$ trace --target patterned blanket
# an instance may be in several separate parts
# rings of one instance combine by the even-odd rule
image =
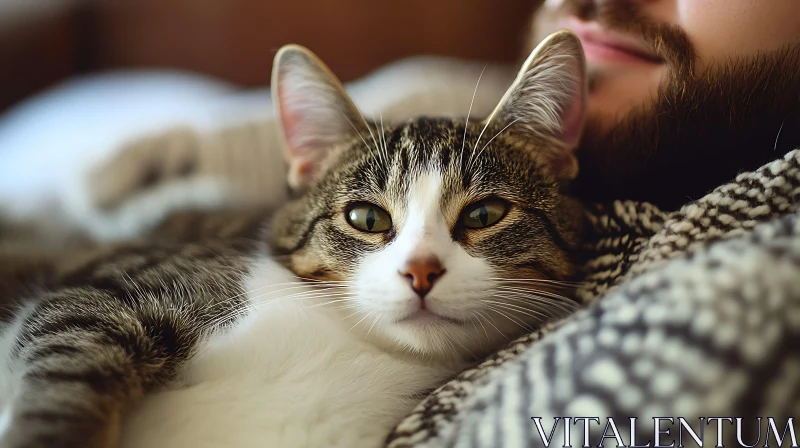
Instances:
[[[619,202],[595,207],[589,212],[591,255],[579,297],[590,305],[571,317],[527,335],[433,392],[390,434],[387,447],[505,447],[546,446],[542,436],[555,439],[551,446],[564,446],[564,438],[570,437],[573,446],[584,446],[583,426],[588,424],[594,447],[606,429],[607,446],[617,446],[607,427],[611,416],[624,446],[634,430],[645,444],[654,437],[654,417],[685,418],[696,431],[705,426],[705,446],[715,446],[718,429],[731,446],[749,445],[773,432],[766,418],[771,417],[780,436],[789,417],[800,413],[800,148],[754,172],[740,174],[735,180],[670,214],[644,203]],[[571,434],[562,436],[565,417],[571,417]],[[678,437],[675,424],[671,436],[660,438],[665,446]],[[742,430],[738,435],[733,422],[742,417]],[[660,421],[662,430],[671,426],[669,421]],[[583,420],[579,417],[598,417],[598,422]],[[720,422],[713,417],[732,418]]]

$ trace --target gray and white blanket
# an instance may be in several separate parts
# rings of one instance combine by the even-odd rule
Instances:
[[[389,447],[508,447],[545,446],[552,435],[552,446],[563,446],[568,436],[574,446],[585,446],[584,425],[590,429],[591,446],[597,446],[605,430],[605,446],[630,446],[632,430],[638,444],[682,442],[697,441],[678,418],[682,418],[706,446],[715,446],[720,433],[726,446],[767,446],[779,446],[774,436],[784,437],[784,446],[792,445],[795,432],[789,418],[800,413],[800,148],[754,172],[742,173],[732,182],[669,214],[645,203],[617,202],[590,210],[592,255],[578,296],[590,305],[566,320],[552,324],[522,338],[433,392],[399,425],[387,441]]]

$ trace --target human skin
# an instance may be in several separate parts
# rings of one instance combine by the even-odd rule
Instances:
[[[627,4],[635,8],[639,14],[656,23],[673,26],[687,37],[694,51],[694,70],[698,73],[725,65],[734,59],[751,57],[800,45],[800,1],[795,0],[547,0],[539,11],[535,23],[535,41],[540,41],[545,36],[558,29],[566,28],[578,33],[586,50],[587,66],[593,77],[588,104],[588,119],[603,122],[610,126],[622,119],[634,107],[652,102],[659,88],[667,79],[671,67],[652,52],[652,42],[648,43],[637,33],[615,27],[589,17],[577,18],[575,8],[597,8]]]

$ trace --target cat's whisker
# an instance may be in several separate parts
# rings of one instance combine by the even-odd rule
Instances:
[[[269,284],[264,287],[276,287],[293,286],[313,288],[341,288],[346,287],[351,285],[336,282],[322,281],[314,281],[303,279],[297,278],[301,281],[294,281],[275,283]]]
[[[372,324],[369,328],[367,333],[365,337],[369,337],[369,335],[373,328],[380,318],[381,317],[380,315],[376,313],[376,315],[375,319]]]
[[[483,350],[482,340],[480,339],[479,334],[478,328],[475,319],[470,319],[470,323],[471,323],[475,331],[476,340],[479,344],[479,349]],[[487,335],[487,341],[488,339],[488,333]]]
[[[387,165],[388,165],[388,146],[386,140],[383,122],[382,113],[380,115],[381,135],[383,142],[383,152],[385,157],[384,160]]]
[[[311,283],[334,284],[354,284],[355,282],[351,280],[323,280],[311,278],[310,277],[294,276],[296,279]]]
[[[378,151],[377,155],[382,161],[382,163],[385,167],[388,163],[388,159],[385,157],[386,153],[383,149],[382,139],[380,133],[377,139]],[[373,113],[372,118],[373,123],[376,123],[375,128],[376,126],[375,133],[378,134],[377,124],[378,122],[375,117]],[[382,127],[382,122],[381,125]],[[382,129],[381,132],[382,134]]]
[[[526,283],[509,282],[505,283],[499,283],[495,288],[503,288],[501,289],[513,288],[542,291],[561,296],[562,299],[572,300],[557,292],[553,292],[551,289],[563,290],[567,293],[574,291],[577,286],[567,285],[563,285],[544,283]],[[540,289],[542,288],[549,288],[547,289]]]
[[[564,306],[562,302],[551,300],[553,299],[543,299],[539,297],[531,296],[512,296],[496,294],[491,297],[496,297],[520,303],[530,307],[536,306],[536,308],[544,310],[548,312],[556,312],[556,311],[565,316],[571,314],[579,308],[571,308]]]
[[[306,309],[311,309],[323,306],[327,304],[354,300],[354,297],[349,295],[342,295],[338,296],[322,296],[300,297],[289,299],[295,302],[301,302],[301,305]]]
[[[201,308],[201,310],[207,310],[214,307],[224,306],[243,296],[246,296],[268,287],[267,285],[262,287],[256,288],[252,290],[246,291],[226,298],[219,301],[210,303]]]
[[[569,295],[567,295],[552,291],[551,289],[554,285],[542,285],[530,284],[528,285],[498,285],[493,288],[499,291],[530,293],[536,293],[540,295],[550,297],[559,300],[569,302],[574,302],[574,300],[571,296],[572,291],[574,291],[574,288],[566,287],[555,288],[569,291]]]
[[[553,297],[535,292],[522,292],[516,291],[498,290],[495,294],[503,294],[508,297],[513,297],[520,300],[526,300],[558,306],[564,307],[575,308],[563,304],[571,303],[560,299],[553,298]]]
[[[269,301],[251,303],[251,305],[231,312],[223,315],[218,316],[218,318],[206,323],[204,327],[210,328],[215,326],[224,321],[236,318],[258,310],[268,305],[295,300],[302,300],[315,299],[327,297],[338,297],[328,301],[306,307],[308,309],[344,301],[349,301],[353,299],[351,295],[343,293],[333,293],[337,296],[323,291],[312,291],[312,293],[319,293],[319,295],[309,296],[303,296],[302,293],[295,293]],[[253,301],[269,293],[266,293],[252,297]]]
[[[500,135],[507,129],[521,119],[517,118],[511,122],[503,128],[496,134],[484,145],[480,151],[476,156],[476,158],[480,156],[492,141]]]
[[[351,331],[363,321],[375,313],[376,312],[372,311],[365,315],[351,327],[350,328],[348,331],[348,333]]]
[[[341,320],[343,321],[348,319],[363,311],[362,310],[361,308],[358,308],[356,311],[348,315],[343,317]]]
[[[478,315],[482,316],[501,336],[508,338],[506,334],[501,331],[494,323],[490,317],[485,314],[487,313],[480,311],[482,312],[478,312]]]
[[[471,152],[469,161],[468,166],[468,170],[471,170],[473,166],[475,158],[475,151],[484,133],[490,124],[490,120],[487,118],[484,126],[479,134],[473,147]]]
[[[346,286],[347,285],[330,284],[326,284],[321,282],[313,284],[313,285],[306,281],[298,281],[294,282],[284,282],[274,283],[266,285],[246,291],[231,297],[236,298],[240,296],[249,294],[251,293],[269,288],[283,288],[287,286],[291,286],[291,288],[302,287],[313,287],[317,288],[322,287],[328,287],[333,288]],[[279,292],[287,289],[280,289],[273,292]]]
[[[487,344],[491,344],[491,340],[485,327],[480,319],[477,319],[478,324],[480,324],[481,328],[482,328],[487,340]]]
[[[532,291],[549,294],[550,295],[559,298],[563,300],[571,300],[566,296],[556,293],[550,291],[537,288],[531,285],[499,285],[495,287],[498,289],[517,291],[527,292]]]
[[[199,328],[204,331],[213,331],[220,326],[223,322],[230,321],[232,322],[236,320],[241,316],[246,314],[248,310],[244,308],[231,310],[227,312],[216,316],[210,320],[204,321],[198,323]]]
[[[357,308],[357,306],[352,304],[343,304],[345,305],[340,305],[331,307],[331,309],[336,310],[346,310],[353,309]]]
[[[309,306],[305,307],[305,309],[312,309],[329,305],[334,303],[338,303],[345,302],[352,300],[352,297],[346,297],[344,298],[336,299],[323,302],[319,303]]]
[[[356,303],[351,302],[353,301],[345,301],[345,302],[339,305],[337,305],[336,309],[345,308],[357,308],[361,307]]]
[[[483,75],[487,66],[485,65],[480,74],[473,93],[464,127],[464,133],[462,139],[462,144],[460,157],[459,166],[463,166],[463,157],[465,145],[466,136],[468,128],[471,112],[480,82]]]
[[[369,145],[353,123],[342,111],[340,113],[350,125],[362,141],[367,148],[372,149]],[[377,154],[378,148],[377,150],[377,145],[368,124],[367,128],[370,132],[374,144],[374,148]],[[363,115],[362,118],[363,121]]]
[[[352,288],[326,287],[324,288],[304,288],[300,291],[293,292],[288,296],[303,295],[325,295],[327,294],[332,295],[336,294],[337,295],[352,293]],[[288,289],[295,289],[293,288],[285,288]]]
[[[270,303],[278,303],[293,300],[310,299],[322,297],[330,297],[336,295],[341,295],[346,294],[339,292],[333,293],[326,291],[303,291],[297,292],[280,297],[273,300],[269,300],[261,302],[253,302],[267,295],[294,288],[284,288],[283,290],[275,291],[268,291],[250,297],[251,304],[248,308],[249,310],[253,310]]]
[[[466,352],[470,354],[473,359],[478,357],[473,353],[473,352],[457,339],[452,339],[451,342],[451,347],[453,348],[453,352],[456,353],[458,352],[452,344],[453,341],[463,348]]]
[[[259,298],[271,293],[277,293],[301,287],[307,287],[310,285],[305,282],[283,282],[281,283],[270,284],[240,293],[217,302],[212,303],[205,307],[205,309],[212,307],[226,305],[234,300],[243,296],[247,296],[259,291],[263,291],[268,288],[281,287],[281,289],[267,291],[250,298],[253,299]],[[322,285],[323,288],[338,288],[341,286],[335,285]],[[287,285],[293,285],[290,287],[282,288]],[[319,287],[319,284],[314,286]]]
[[[525,294],[533,294],[542,297],[548,297],[562,302],[571,304],[575,304],[575,308],[579,306],[574,300],[566,296],[544,290],[533,288],[510,287],[508,286],[499,286],[495,289],[506,292],[515,292]]]
[[[447,345],[450,350],[451,353],[456,353],[459,351],[457,351],[455,346],[453,343],[453,341],[448,339],[449,338],[444,338],[443,340]],[[460,342],[459,345],[461,345]]]
[[[496,313],[497,313],[509,320],[510,322],[514,323],[527,331],[533,331],[533,328],[525,324],[520,322],[499,308],[488,304],[488,308]]]
[[[515,310],[520,313],[538,319],[546,319],[550,317],[545,313],[535,310],[531,308],[526,308],[519,305],[509,303],[501,302],[490,300],[484,300],[485,303],[489,303],[497,305],[509,310]],[[498,297],[503,298],[502,296],[495,295],[494,297]]]
[[[545,305],[545,307],[559,309],[567,313],[571,313],[580,308],[580,305],[575,302],[558,298],[554,298],[550,296],[541,294],[539,291],[507,291],[501,290],[496,295],[503,295],[504,298],[521,302],[531,303],[531,302]]]
[[[292,301],[305,300],[329,297],[347,297],[351,295],[351,293],[345,292],[332,293],[325,291],[301,291],[263,302],[258,303],[274,303]],[[271,294],[271,292],[267,292],[254,297],[251,299],[257,299],[265,296]]]
[[[488,280],[494,281],[502,283],[542,283],[555,285],[562,286],[567,286],[574,287],[581,286],[586,282],[568,281],[554,280],[548,279],[526,278],[512,278],[496,277],[488,278]]]
[[[357,307],[348,303],[336,305],[337,302],[327,302],[325,303],[318,304],[308,307],[304,307],[305,310],[323,307],[330,310],[347,310],[354,309]]]

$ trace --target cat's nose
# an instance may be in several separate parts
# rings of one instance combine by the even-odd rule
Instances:
[[[422,298],[431,290],[435,283],[445,272],[438,258],[432,257],[414,259],[408,261],[404,268],[399,271],[400,275],[408,279],[412,289]]]

